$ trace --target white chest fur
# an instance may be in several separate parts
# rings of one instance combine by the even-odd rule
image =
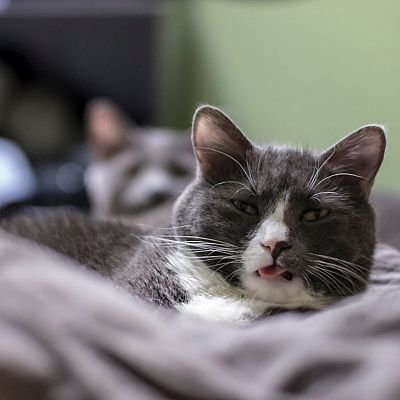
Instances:
[[[278,287],[265,283],[262,296],[258,293],[260,289],[242,289],[227,283],[219,273],[213,271],[193,254],[189,251],[179,250],[169,256],[169,268],[177,273],[180,283],[188,293],[190,299],[188,303],[183,303],[177,308],[182,312],[199,316],[211,320],[241,323],[245,323],[267,314],[270,309],[277,308],[295,309],[301,307],[320,308],[323,304],[320,299],[306,292],[304,286],[298,278],[294,279],[287,287]],[[275,295],[278,290],[280,295]]]
[[[190,314],[197,315],[206,319],[231,322],[242,323],[252,320],[262,315],[270,308],[276,305],[249,297],[244,291],[229,284],[217,273],[212,270],[190,252],[177,251],[169,257],[169,267],[177,273],[181,284],[189,294],[190,298],[188,303],[181,304],[178,308],[181,311]]]

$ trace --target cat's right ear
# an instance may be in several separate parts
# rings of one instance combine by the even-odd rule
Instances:
[[[193,118],[192,131],[192,141],[200,172],[204,179],[211,183],[215,183],[226,179],[237,171],[242,172],[244,167],[247,154],[252,147],[251,143],[232,120],[227,115],[217,108],[210,106],[201,106],[196,111]]]
[[[377,125],[367,125],[353,132],[337,143],[322,155],[323,164],[331,169],[331,177],[336,177],[341,179],[354,187],[357,187],[359,192],[363,197],[368,198],[376,175],[383,161],[386,143],[385,131],[383,126]]]
[[[118,105],[110,99],[102,98],[95,98],[88,103],[85,109],[84,118],[85,130],[91,147],[94,153],[98,158],[105,159],[109,158],[121,149],[126,144],[131,126],[129,119]]]

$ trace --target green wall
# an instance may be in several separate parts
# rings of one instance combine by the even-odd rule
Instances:
[[[387,156],[377,181],[379,187],[400,189],[400,0],[277,0],[263,1],[241,0],[176,0],[170,2],[159,33],[161,55],[159,75],[161,87],[160,122],[179,127],[188,127],[194,107],[200,103],[211,103],[219,106],[229,113],[249,136],[261,142],[277,141],[299,144],[305,143],[317,148],[329,146],[345,134],[366,123],[384,123],[388,129],[388,147]]]

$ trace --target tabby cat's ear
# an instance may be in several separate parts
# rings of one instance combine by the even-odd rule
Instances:
[[[347,136],[333,146],[323,154],[322,158],[328,168],[329,167],[333,174],[338,174],[337,177],[341,179],[348,180],[360,190],[360,194],[366,198],[368,197],[376,175],[383,160],[386,143],[385,132],[383,127],[378,125],[369,125],[360,128]]]
[[[202,106],[196,110],[193,118],[192,133],[192,140],[194,149],[198,162],[200,172],[205,179],[211,183],[215,183],[227,179],[227,177],[237,174],[237,170],[241,174],[246,164],[246,156],[248,151],[252,148],[252,144],[229,117],[220,110],[211,106]]]
[[[107,159],[123,148],[127,141],[131,126],[131,122],[120,107],[116,103],[109,99],[105,98],[95,98],[88,103],[85,110],[85,129],[92,149],[97,157]]]

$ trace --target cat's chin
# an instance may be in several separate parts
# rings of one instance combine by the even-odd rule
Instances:
[[[320,299],[309,291],[301,279],[282,267],[276,269],[269,271],[263,267],[254,272],[243,274],[241,278],[242,285],[251,297],[286,308],[296,308],[300,307],[321,308]]]

